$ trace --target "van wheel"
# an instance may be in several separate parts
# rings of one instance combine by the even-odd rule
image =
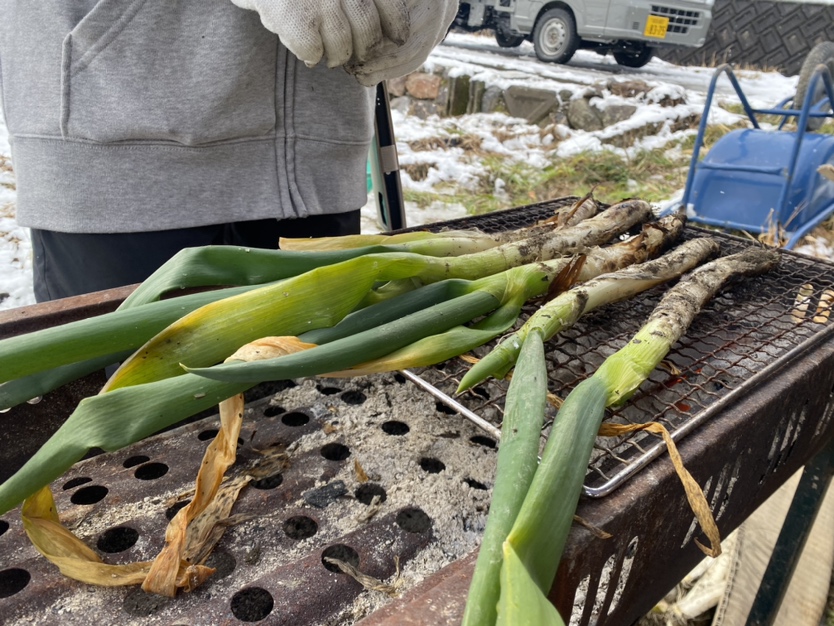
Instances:
[[[631,68],[639,68],[644,66],[654,57],[655,49],[647,46],[641,46],[637,51],[617,51],[613,52],[613,56],[618,65]]]
[[[560,8],[554,8],[544,12],[538,19],[533,32],[533,41],[535,53],[538,59],[545,62],[564,63],[570,60],[578,48],[580,40],[576,30],[576,21],[570,12]]]
[[[811,49],[801,67],[793,104],[793,109],[801,109],[808,96],[808,90],[810,86],[810,81],[816,67],[821,64],[826,65],[834,83],[834,43],[826,41],[818,44]],[[819,102],[827,96],[823,79],[817,81],[814,93],[810,95],[812,104]],[[827,118],[809,118],[806,125],[809,132],[819,129]],[[834,109],[834,102],[828,106]]]
[[[498,45],[503,48],[511,48],[518,47],[526,38],[522,35],[516,35],[502,31],[501,29],[495,29],[495,39]]]

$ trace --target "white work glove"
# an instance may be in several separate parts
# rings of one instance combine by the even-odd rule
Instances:
[[[231,0],[236,6],[258,12],[265,27],[277,34],[284,46],[309,66],[314,66],[324,59],[329,67],[344,66],[364,84],[372,85],[384,79],[405,74],[420,66],[435,45],[442,40],[457,10],[457,1],[447,0]]]
[[[405,75],[419,68],[433,50],[445,37],[458,9],[458,0],[406,0],[410,22],[410,33],[404,43],[400,44],[387,37],[366,59],[352,58],[346,65],[346,70],[355,75],[359,82],[367,86],[372,86],[384,80]],[[386,0],[376,0],[380,3]]]
[[[384,37],[399,43],[404,43],[409,33],[409,13],[405,0],[231,0],[236,6],[258,12],[265,27],[278,35],[282,43],[301,60],[310,66],[316,65],[324,58],[330,68],[343,65],[353,58],[365,60],[371,49],[380,45]]]

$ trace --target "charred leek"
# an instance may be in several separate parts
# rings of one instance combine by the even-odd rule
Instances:
[[[603,419],[605,407],[626,401],[685,332],[695,315],[730,280],[739,276],[757,275],[774,267],[780,258],[777,252],[752,248],[739,254],[721,258],[695,270],[667,293],[644,326],[625,347],[607,359],[593,376],[579,384],[568,397],[559,411],[538,467],[503,547],[500,581],[500,598],[494,597],[494,584],[485,593],[472,589],[469,602],[476,598],[479,607],[485,607],[487,617],[476,623],[492,624],[491,607],[498,603],[497,624],[563,624],[562,619],[555,610],[548,609],[546,595],[549,591],[569,532],[596,434]],[[510,386],[525,389],[528,385],[519,366]],[[538,351],[540,329],[536,328],[530,334]],[[538,359],[540,355],[530,356],[524,350],[525,361],[529,358]]]
[[[571,327],[581,315],[602,305],[626,299],[646,290],[677,277],[718,253],[718,245],[712,239],[700,238],[688,241],[659,259],[647,261],[603,276],[573,288],[541,307],[519,330],[503,340],[499,345],[470,369],[460,383],[459,392],[469,388],[491,376],[503,377],[514,365],[526,338],[533,329],[537,329],[546,341],[562,330]]]

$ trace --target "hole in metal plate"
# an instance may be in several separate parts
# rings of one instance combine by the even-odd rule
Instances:
[[[0,598],[6,598],[16,594],[23,590],[28,584],[31,579],[30,573],[26,570],[19,568],[12,568],[0,571]]]
[[[70,499],[73,504],[80,505],[91,505],[101,501],[107,496],[109,490],[105,487],[100,485],[91,485],[93,486],[84,487],[73,493]]]
[[[96,545],[99,550],[106,553],[118,553],[127,550],[135,545],[139,538],[139,532],[133,528],[127,527],[115,527],[107,530],[101,535],[97,541]]]
[[[401,436],[406,434],[410,431],[410,427],[406,423],[395,420],[391,420],[382,424],[381,429],[387,434],[394,436]]]
[[[350,449],[345,445],[337,443],[330,443],[322,447],[321,454],[325,459],[333,461],[341,461],[347,459],[350,455]]]
[[[281,422],[285,425],[291,427],[298,427],[303,426],[310,422],[310,416],[305,413],[298,411],[292,411],[294,412],[287,413],[281,418]]]
[[[274,605],[274,600],[271,594],[265,589],[258,587],[249,587],[241,590],[234,594],[231,600],[231,611],[236,618],[244,622],[256,622],[265,618],[272,612]]]
[[[323,551],[322,556],[322,563],[326,569],[332,572],[341,573],[341,571],[336,564],[325,561],[325,558],[337,559],[344,562],[348,563],[354,567],[359,568],[359,554],[352,548],[343,544],[336,544],[330,546]]]
[[[86,477],[77,477],[66,482],[62,487],[63,490],[69,490],[79,486],[87,483],[92,482],[92,478]]]
[[[443,462],[437,459],[431,458],[422,458],[419,463],[421,468],[428,473],[432,474],[439,473],[445,470],[446,466]]]
[[[385,502],[387,498],[387,494],[384,488],[380,485],[372,483],[368,483],[361,485],[356,489],[354,494],[357,500],[369,506],[373,501],[374,497],[379,497],[379,502]]]
[[[158,479],[167,474],[169,468],[167,464],[156,462],[144,464],[138,467],[134,474],[135,477],[140,480],[153,480]]]
[[[301,540],[314,536],[318,530],[318,525],[316,521],[309,517],[305,516],[295,516],[286,520],[283,525],[283,531],[290,539]]]
[[[411,533],[417,534],[427,532],[431,527],[431,518],[421,509],[415,507],[402,510],[397,514],[396,521],[397,525],[405,531]]]

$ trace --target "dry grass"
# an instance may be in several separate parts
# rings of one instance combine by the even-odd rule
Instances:
[[[779,67],[759,64],[754,65],[744,62],[732,61],[733,71],[765,72],[770,73],[775,72],[779,72]],[[702,55],[701,63],[698,64],[704,67],[715,68],[721,65],[728,63],[728,58],[729,54],[725,52],[722,56],[714,52],[708,56],[706,54]]]
[[[481,137],[462,132],[448,136],[427,138],[409,143],[411,151],[418,152],[454,148],[463,152],[463,159],[482,168],[477,188],[462,188],[451,183],[433,193],[406,191],[406,199],[425,206],[438,201],[462,204],[472,215],[569,195],[583,194],[593,189],[596,197],[602,202],[615,202],[627,197],[641,197],[651,202],[667,200],[685,186],[688,169],[695,142],[694,132],[686,139],[662,148],[642,151],[627,158],[612,151],[596,151],[565,158],[553,157],[545,167],[537,167],[485,150]],[[707,129],[701,154],[705,154],[716,141],[732,130],[748,126],[745,120],[733,125],[709,125]],[[656,132],[656,128],[644,127],[608,140],[611,145],[622,148],[633,146],[637,140]],[[420,164],[403,167],[413,180],[425,180],[431,165]],[[700,118],[694,115],[676,121],[673,130],[696,129]],[[515,133],[508,131],[493,134],[500,141],[515,138]],[[547,125],[540,131],[542,135],[559,136]],[[741,107],[727,107],[736,112],[741,112]],[[496,182],[501,191],[496,193]]]
[[[413,181],[418,182],[425,180],[431,167],[431,165],[427,163],[418,163],[416,164],[403,165],[402,169]]]
[[[6,173],[13,174],[13,171],[10,158],[4,155],[0,154],[0,174]],[[13,190],[16,188],[14,182],[0,182],[0,186]],[[3,215],[5,215],[5,207],[4,211]]]

